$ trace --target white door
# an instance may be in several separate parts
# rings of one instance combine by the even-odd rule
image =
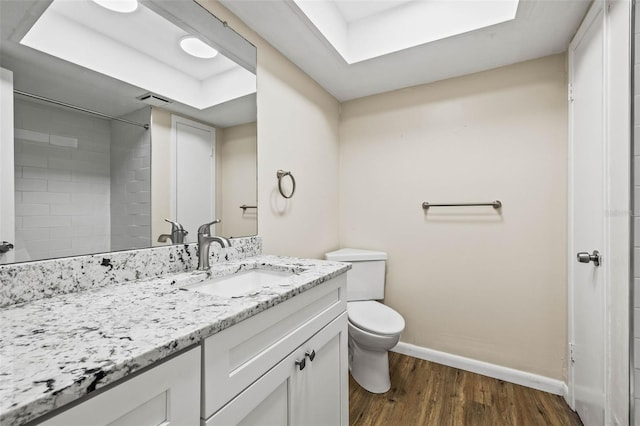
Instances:
[[[196,242],[198,226],[215,220],[215,128],[174,115],[172,119],[172,179],[171,204],[172,220],[179,222],[188,232],[184,242]],[[211,226],[211,231],[215,234],[215,227]]]
[[[14,97],[13,90],[13,73],[0,67],[0,246],[5,242],[15,244],[15,211],[14,172],[14,127],[13,102]],[[14,261],[14,250],[5,244],[4,248],[0,247],[0,264],[10,263]],[[9,250],[3,253],[5,249]]]
[[[604,360],[605,296],[605,271],[607,267],[606,253],[602,255],[600,266],[596,264],[594,250],[603,253],[605,237],[605,209],[606,201],[604,167],[605,158],[604,93],[604,59],[603,10],[601,1],[596,1],[583,22],[569,48],[570,93],[569,188],[569,315],[571,360],[570,365],[570,393],[575,408],[585,425],[604,425]],[[582,262],[577,260],[581,251]]]

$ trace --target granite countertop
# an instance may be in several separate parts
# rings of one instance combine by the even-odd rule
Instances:
[[[347,271],[351,266],[345,263],[270,256],[257,256],[240,260],[215,263],[209,272],[186,272],[153,279],[146,279],[47,298],[0,309],[0,422],[3,426],[23,424],[144,368],[168,356],[199,343],[205,338]],[[228,298],[180,289],[184,285],[197,282],[209,276],[215,277],[255,268],[295,272],[293,276],[285,278],[255,294],[236,298]]]

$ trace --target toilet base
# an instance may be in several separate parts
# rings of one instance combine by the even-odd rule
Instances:
[[[354,380],[363,388],[369,392],[378,394],[387,392],[391,387],[389,370],[388,351],[377,351],[362,348],[349,336],[349,369]]]

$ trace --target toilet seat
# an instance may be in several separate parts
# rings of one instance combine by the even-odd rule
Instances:
[[[348,318],[351,323],[361,329],[373,333],[383,335],[392,335],[399,334],[404,330],[405,322],[402,316],[393,309],[375,301],[355,301],[347,303]]]

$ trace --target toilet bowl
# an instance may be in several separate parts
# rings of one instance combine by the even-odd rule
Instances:
[[[384,393],[391,388],[388,361],[388,351],[396,345],[405,326],[404,319],[399,313],[377,301],[384,298],[385,270],[387,256],[386,252],[349,248],[344,248],[326,254],[326,258],[330,260],[350,263],[352,267],[347,273],[347,293],[349,368],[352,376],[358,384],[368,391],[374,393]]]
[[[347,303],[349,320],[348,326],[349,368],[355,381],[366,390],[373,393],[384,393],[391,388],[388,358],[388,351],[397,344],[405,325],[403,317],[392,309],[376,301],[356,301]]]

